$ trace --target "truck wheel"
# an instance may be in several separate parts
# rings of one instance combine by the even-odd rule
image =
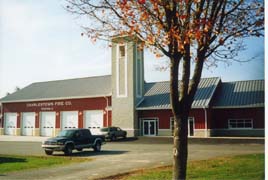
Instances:
[[[77,148],[77,151],[82,151],[84,149],[82,148]]]
[[[65,147],[64,154],[67,155],[71,155],[72,154],[73,146],[70,144],[69,144]]]
[[[52,155],[53,153],[53,151],[49,150],[45,150],[46,155]]]
[[[99,141],[98,140],[93,148],[95,152],[100,152],[101,150],[101,142]]]
[[[116,136],[114,134],[111,138],[111,141],[115,141],[116,140]]]

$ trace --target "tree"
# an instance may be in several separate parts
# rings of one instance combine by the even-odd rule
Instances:
[[[110,36],[119,35],[137,36],[144,41],[141,48],[146,47],[151,49],[157,56],[167,56],[170,62],[170,98],[172,110],[175,119],[174,123],[173,170],[173,179],[185,179],[188,152],[187,125],[188,117],[191,106],[200,81],[204,63],[214,64],[220,61],[234,60],[238,52],[245,49],[243,40],[248,37],[254,36],[258,37],[263,36],[264,24],[264,2],[260,0],[253,0],[249,1],[243,0],[139,0],[67,0],[67,10],[76,15],[88,17],[90,24],[83,27],[85,31],[82,35],[86,35],[94,41],[98,39],[109,39]],[[180,64],[182,67],[182,78],[179,85],[178,79],[179,69]],[[194,68],[191,79],[191,67],[193,64]]]

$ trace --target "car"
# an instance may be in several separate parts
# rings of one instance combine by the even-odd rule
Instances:
[[[119,127],[115,127],[114,126],[110,127],[105,127],[100,129],[101,134],[105,136],[105,139],[109,139],[109,140],[113,141],[120,137],[125,139],[127,136],[127,132],[123,130]]]
[[[85,148],[93,148],[95,152],[97,152],[101,151],[101,147],[105,142],[105,137],[102,135],[92,135],[89,129],[65,129],[67,130],[63,130],[55,137],[50,138],[44,141],[41,146],[45,151],[46,155],[52,155],[54,151],[63,151],[65,155],[71,155],[73,150],[75,149],[79,151],[81,151]]]

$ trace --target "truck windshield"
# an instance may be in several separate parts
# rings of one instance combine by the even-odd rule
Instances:
[[[73,137],[73,135],[75,131],[76,130],[64,130],[60,132],[59,133],[57,137]]]

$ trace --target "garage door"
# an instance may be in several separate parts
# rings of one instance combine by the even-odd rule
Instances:
[[[100,132],[100,128],[104,127],[103,126],[103,111],[85,111],[84,114],[84,128],[86,128],[90,129],[91,133],[94,134],[98,134]]]
[[[61,129],[67,129],[78,128],[78,111],[65,111],[61,113]]]
[[[41,112],[40,129],[41,127],[41,136],[54,136],[55,129],[56,113],[54,112]]]
[[[22,135],[28,136],[32,136],[34,135],[35,125],[35,113],[33,112],[28,112],[26,113],[22,113]]]
[[[5,113],[4,122],[5,134],[8,135],[16,135],[17,121],[17,113]]]

